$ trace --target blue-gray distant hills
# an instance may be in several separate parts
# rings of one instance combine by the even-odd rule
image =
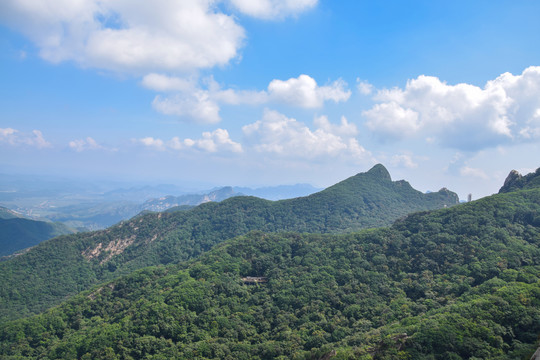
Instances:
[[[277,200],[305,196],[321,190],[307,184],[285,185],[258,188],[240,187],[217,187],[211,190],[199,191],[189,190],[177,185],[152,185],[125,187],[113,184],[87,183],[76,180],[71,183],[65,179],[53,179],[34,177],[0,175],[0,205],[14,209],[32,219],[46,219],[53,222],[61,222],[79,231],[100,230],[132,217],[144,211],[164,211],[172,208],[187,209],[209,201],[219,202],[233,196],[249,195],[271,200]],[[113,186],[112,190],[104,190]]]

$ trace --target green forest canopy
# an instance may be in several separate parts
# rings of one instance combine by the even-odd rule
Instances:
[[[0,290],[0,319],[13,319],[41,312],[94,284],[115,278],[146,266],[175,263],[196,257],[224,240],[256,230],[270,232],[287,231],[321,233],[346,233],[369,227],[387,225],[413,211],[441,208],[458,204],[457,194],[444,189],[434,193],[424,194],[414,189],[405,181],[392,181],[388,172],[382,165],[376,165],[368,172],[358,174],[318,193],[305,197],[273,202],[253,197],[235,197],[219,203],[207,203],[187,211],[146,214],[121,223],[106,230],[60,237],[41,244],[25,254],[0,264],[0,277],[4,283]]]
[[[392,359],[489,359],[528,358],[534,352],[540,329],[540,189],[534,188],[496,195],[448,209],[413,214],[389,227],[342,235],[254,232],[223,242],[196,259],[174,265],[145,268],[77,295],[60,306],[40,315],[4,324],[0,329],[0,354],[7,358],[29,357],[99,359],[127,359],[216,358],[223,359],[318,358],[326,354],[335,358]],[[265,276],[269,282],[253,286],[242,283],[243,276]]]

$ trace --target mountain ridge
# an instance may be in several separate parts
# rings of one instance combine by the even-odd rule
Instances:
[[[455,205],[458,201],[457,195],[450,192],[423,194],[404,182],[392,182],[385,168],[381,165],[370,172],[357,174],[323,191],[304,197],[273,202],[253,197],[233,197],[218,203],[210,202],[202,204],[192,209],[173,212],[144,214],[101,231],[61,237],[40,244],[27,253],[0,264],[0,273],[5,285],[0,291],[0,319],[12,318],[42,311],[68,296],[84,289],[93,284],[126,274],[146,266],[174,263],[196,257],[221,241],[256,230],[271,232],[287,231],[325,233],[347,233],[365,228],[387,225],[411,212]],[[56,277],[48,276],[52,271]]]
[[[311,359],[334,355],[341,359],[455,359],[486,358],[500,360],[511,358],[530,358],[535,349],[540,325],[540,188],[533,188],[495,195],[447,209],[419,212],[406,216],[387,228],[365,230],[351,234],[313,234],[252,232],[223,242],[196,259],[164,267],[149,267],[100,285],[73,298],[44,314],[0,326],[0,354],[10,356],[104,358],[187,357],[216,358],[278,358]],[[253,287],[242,282],[244,276],[263,276],[267,281]]]

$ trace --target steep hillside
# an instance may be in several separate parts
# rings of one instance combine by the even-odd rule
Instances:
[[[24,216],[20,214],[7,208],[0,206],[0,219],[6,219],[21,218]]]
[[[436,193],[424,194],[415,190],[405,181],[392,182],[387,170],[380,164],[367,172],[356,175],[323,191],[306,197],[274,202],[251,197],[234,197],[219,203],[205,203],[191,210],[154,214],[145,214],[105,230],[59,238],[41,244],[27,253],[0,264],[0,276],[5,284],[0,290],[0,319],[14,318],[41,311],[82,290],[97,282],[110,279],[146,266],[173,263],[195,257],[222,241],[257,229],[270,232],[287,231],[329,233],[349,232],[368,227],[387,225],[410,212],[454,205],[458,202],[457,195],[444,189]]]
[[[73,234],[75,231],[60,223],[53,223],[28,219],[16,216],[15,212],[10,218],[11,213],[7,211],[3,211],[4,215],[0,220],[0,258],[14,253],[20,250],[37,245],[41,242],[63,234]]]
[[[150,267],[94,288],[41,315],[0,326],[0,354],[5,357],[107,359],[167,358],[258,359],[284,358],[303,359],[335,358],[342,359],[528,359],[535,350],[540,328],[540,188],[493,196],[449,209],[414,214],[386,228],[345,235],[271,234],[255,232],[224,242],[195,260],[165,267]],[[261,277],[261,283],[250,286],[247,277]]]

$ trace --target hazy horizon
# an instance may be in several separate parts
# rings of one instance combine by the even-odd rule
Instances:
[[[405,179],[419,191],[436,191],[445,186],[464,199],[470,192],[475,199],[497,192],[511,169],[525,174],[540,167],[540,49],[538,43],[540,3],[527,2],[500,3],[455,1],[451,3],[326,1],[310,0],[292,1],[266,0],[257,2],[238,0],[175,2],[103,2],[88,0],[67,4],[58,0],[30,3],[8,0],[0,3],[0,172],[139,183],[180,183],[210,186],[242,186],[257,187],[307,183],[322,189],[382,162],[395,180]]]

